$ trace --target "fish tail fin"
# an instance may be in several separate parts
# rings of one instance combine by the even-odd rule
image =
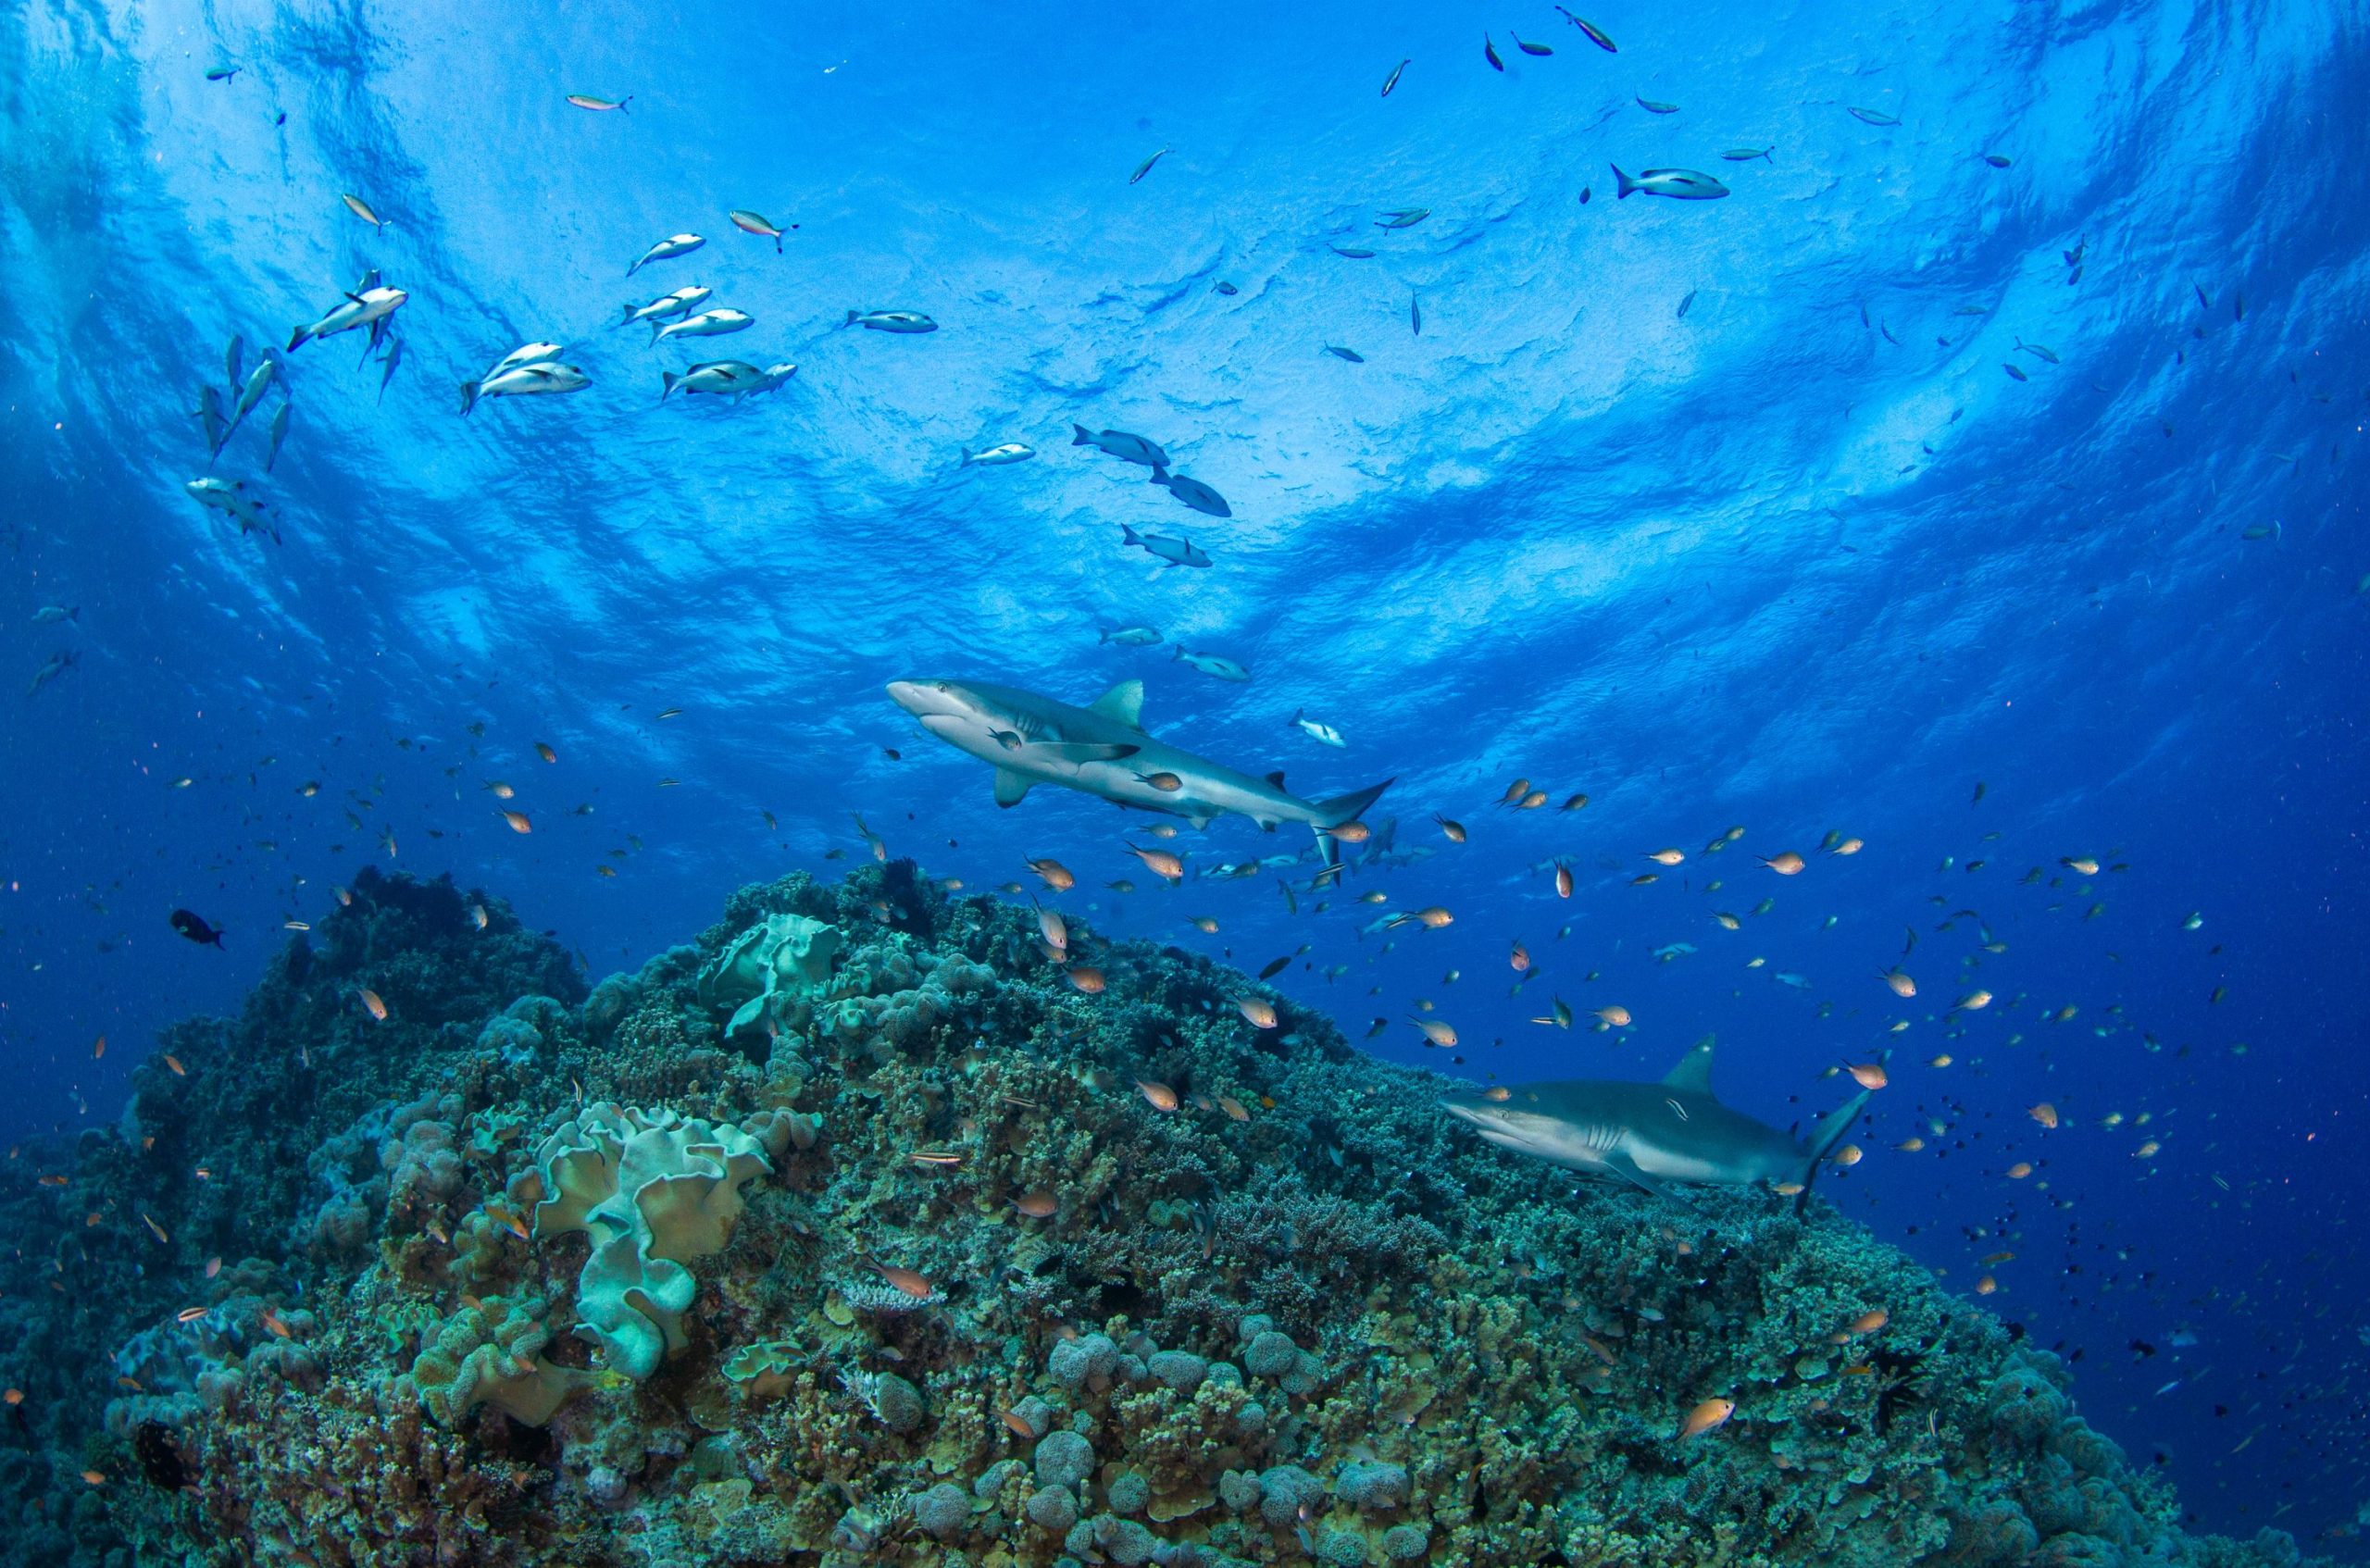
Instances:
[[[655,319],[652,323],[652,335],[650,341],[650,345],[655,346],[661,337],[665,329],[662,324]]]
[[[1154,463],[1150,482],[1154,485],[1164,485],[1169,482],[1165,465]]]
[[[973,460],[970,449],[967,448],[960,448],[961,462],[959,466],[969,466]]]
[[[302,325],[293,330],[286,352],[292,353],[306,340],[309,334],[309,329]]]
[[[1798,1214],[1805,1209],[1819,1169],[1835,1147],[1840,1144],[1862,1114],[1874,1091],[1864,1089],[1842,1106],[1821,1120],[1814,1131],[1795,1207]],[[1890,1061],[1889,1051],[1880,1059],[1880,1063]]]
[[[1625,199],[1640,187],[1616,166],[1610,166],[1616,178],[1617,184],[1616,200]]]
[[[1136,534],[1131,526],[1123,523],[1123,546],[1133,545],[1139,545],[1142,543],[1141,537]]]
[[[633,94],[629,94],[626,98],[619,101],[617,107],[620,113],[630,113],[629,107]]]
[[[615,324],[618,326],[630,324],[636,313],[636,307],[629,302],[621,306],[623,314],[620,321]]]
[[[472,412],[480,389],[480,383],[473,380],[465,380],[459,384],[461,398],[461,411],[465,417]]]
[[[1081,425],[1074,423],[1073,445],[1089,444],[1092,439],[1091,433]]]
[[[845,319],[841,326],[853,325],[860,318],[861,313],[854,309],[846,311]]]
[[[1294,714],[1288,722],[1288,727],[1293,727],[1298,725],[1304,714],[1304,709],[1296,707]]]
[[[674,372],[667,371],[662,373],[662,403],[676,387],[682,378]]]

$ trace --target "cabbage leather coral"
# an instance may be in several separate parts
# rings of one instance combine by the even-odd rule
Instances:
[[[431,1342],[416,1360],[402,1384],[440,1422],[450,1426],[480,1403],[489,1403],[529,1426],[546,1424],[568,1396],[595,1380],[588,1373],[554,1365],[541,1354],[553,1337],[543,1321],[546,1303],[537,1297],[496,1298],[465,1308],[441,1326]]]
[[[579,1230],[591,1238],[591,1251],[579,1277],[577,1333],[600,1347],[610,1367],[640,1381],[652,1375],[665,1355],[684,1348],[680,1320],[696,1294],[696,1281],[683,1263],[721,1251],[742,1211],[742,1187],[772,1168],[771,1159],[792,1137],[787,1118],[768,1113],[749,1119],[769,1144],[740,1126],[680,1116],[671,1110],[630,1110],[606,1102],[590,1107],[542,1140],[534,1169],[512,1183],[511,1198],[533,1204],[533,1234],[539,1241]]]
[[[698,997],[710,1011],[731,1010],[723,1030],[728,1037],[772,1014],[780,1001],[805,1000],[819,993],[830,980],[833,962],[842,942],[837,928],[805,915],[777,913],[735,939],[698,977]]]

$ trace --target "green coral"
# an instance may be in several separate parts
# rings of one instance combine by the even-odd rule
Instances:
[[[465,1308],[445,1322],[400,1383],[402,1391],[421,1402],[439,1422],[451,1426],[480,1403],[489,1403],[529,1425],[543,1425],[571,1394],[595,1380],[583,1371],[555,1366],[541,1354],[553,1337],[543,1318],[548,1303],[532,1296],[506,1299],[496,1297]]]
[[[697,1282],[683,1263],[722,1251],[743,1209],[741,1188],[772,1167],[767,1144],[742,1127],[680,1116],[670,1109],[628,1109],[605,1102],[588,1108],[542,1140],[533,1175],[514,1184],[514,1196],[543,1193],[533,1211],[533,1233],[539,1241],[576,1230],[589,1234],[592,1247],[579,1276],[577,1333],[600,1347],[609,1366],[638,1381],[651,1376],[664,1357],[686,1346],[681,1319],[696,1295]],[[760,1114],[750,1120],[777,1153],[793,1137],[790,1122],[781,1114]]]
[[[786,1003],[811,999],[828,986],[842,938],[837,927],[804,915],[778,912],[735,939],[698,977],[697,993],[701,1004],[711,1012],[730,1012],[724,1027],[727,1037],[755,1024],[761,1016],[776,1016]]]

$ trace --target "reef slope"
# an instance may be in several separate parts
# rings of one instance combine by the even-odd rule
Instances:
[[[744,889],[700,940],[587,989],[564,952],[491,899],[377,874],[277,959],[238,1020],[184,1023],[160,1040],[121,1125],[18,1153],[0,1175],[0,1209],[17,1243],[0,1264],[0,1378],[15,1392],[0,1439],[0,1563],[150,1564],[1200,1563],[2274,1565],[2300,1561],[2276,1532],[2244,1544],[2183,1534],[2174,1497],[2075,1413],[2066,1367],[1821,1203],[1715,1192],[1693,1212],[1516,1159],[1460,1133],[1436,1108],[1444,1079],[1362,1057],[1324,1017],[1192,954],[1042,927],[1030,910],[948,894],[903,863]],[[1276,1010],[1263,1029],[1237,1003],[1250,996]]]

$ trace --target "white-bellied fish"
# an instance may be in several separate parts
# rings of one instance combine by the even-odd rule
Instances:
[[[1227,518],[1232,516],[1229,504],[1212,487],[1180,474],[1171,474],[1164,467],[1154,466],[1151,482],[1167,489],[1176,498],[1193,509],[1213,516]]]
[[[639,307],[630,304],[623,305],[623,318],[617,325],[623,326],[646,321],[661,321],[689,314],[711,297],[712,290],[705,286],[692,285],[674,291]]]
[[[668,259],[689,254],[702,247],[705,243],[705,237],[692,233],[681,233],[662,240],[655,243],[628,268],[628,276],[631,276],[643,266],[655,261]]]
[[[351,193],[343,193],[341,198],[344,205],[356,217],[381,230],[386,224],[364,200]]]
[[[238,522],[242,535],[259,529],[270,534],[277,543],[280,536],[268,521],[260,503],[244,493],[243,481],[228,481],[210,476],[188,481],[184,486],[185,492],[203,506],[222,512]]]
[[[1157,628],[1141,625],[1134,625],[1113,629],[1098,629],[1098,643],[1127,647],[1154,646],[1163,641],[1163,635]]]
[[[1387,98],[1394,89],[1400,81],[1405,68],[1411,61],[1403,58],[1391,72],[1381,88],[1380,96]]]
[[[266,467],[267,473],[271,471],[290,427],[293,401],[282,400],[269,425]]]
[[[1154,166],[1170,149],[1164,146],[1147,157],[1138,166],[1130,176],[1128,182],[1132,185],[1143,180]]]
[[[1848,112],[1864,122],[1876,127],[1886,128],[1897,126],[1901,123],[1899,118],[1877,110],[1858,106],[1848,106]]]
[[[592,112],[627,112],[632,94],[617,100],[611,100],[590,94],[569,93],[565,100],[571,106]]]
[[[1129,525],[1123,525],[1123,546],[1138,546],[1170,566],[1209,567],[1212,564],[1211,558],[1192,544],[1190,539],[1174,539],[1154,535],[1138,535]]]
[[[382,335],[385,320],[409,298],[405,291],[381,286],[373,286],[360,292],[347,292],[343,302],[309,325],[300,325],[293,330],[287,350],[292,353],[306,342],[333,335],[366,326],[370,330],[370,346],[375,347]]]
[[[1729,149],[1723,152],[1722,156],[1727,161],[1740,162],[1759,159],[1766,161],[1774,161],[1771,157],[1775,147],[1774,143],[1766,147],[1755,148],[1749,147]]]
[[[580,368],[550,360],[513,367],[479,383],[464,383],[465,416],[478,400],[490,397],[571,393],[590,386],[590,378]]]
[[[218,454],[230,433],[229,427],[222,413],[220,400],[214,388],[209,384],[201,388],[197,407],[190,412],[190,417],[200,421],[208,450],[210,458]]]
[[[233,332],[226,344],[224,359],[227,388],[234,393],[242,387],[243,380],[243,334]]]
[[[682,373],[662,372],[662,400],[679,390],[688,394],[739,396],[764,389],[767,372],[749,363],[734,360],[697,363]]]
[[[1189,650],[1180,645],[1175,645],[1173,652],[1174,659],[1215,678],[1236,683],[1247,682],[1252,678],[1251,672],[1238,662],[1221,655]]]
[[[555,342],[533,342],[522,345],[505,354],[475,380],[460,382],[463,415],[468,414],[483,387],[521,367],[555,361],[564,351],[563,346]]]
[[[1033,448],[1020,442],[1004,442],[975,452],[967,448],[961,449],[961,466],[1003,466],[1028,460],[1037,455]]]
[[[1587,37],[1599,47],[1608,53],[1617,53],[1617,46],[1606,34],[1585,19],[1578,17],[1558,4],[1555,8],[1573,25],[1582,31]]]
[[[654,327],[652,344],[674,336],[691,337],[731,334],[755,326],[754,317],[739,310],[728,306],[702,311],[679,321]]]
[[[1336,728],[1327,724],[1306,717],[1303,710],[1296,709],[1289,724],[1319,743],[1337,748],[1345,748],[1346,742]]]
[[[1683,200],[1711,200],[1728,196],[1730,191],[1718,180],[1699,171],[1677,168],[1648,168],[1633,180],[1616,166],[1611,166],[1617,180],[1616,199],[1626,199],[1630,193],[1642,193]]]
[[[872,330],[907,334],[928,333],[938,330],[938,324],[928,314],[901,310],[857,311],[850,309],[842,326],[859,325]]]
[[[1074,423],[1073,445],[1087,444],[1129,462],[1157,468],[1166,467],[1170,461],[1164,449],[1152,441],[1130,432],[1108,429],[1096,432],[1089,432],[1084,426]]]
[[[1666,116],[1679,112],[1681,106],[1665,101],[1648,100],[1640,95],[1635,100],[1640,106],[1653,114]]]
[[[259,363],[248,379],[230,421],[231,428],[234,430],[262,400],[278,373],[279,362],[268,356]]]
[[[1419,208],[1395,209],[1385,213],[1377,222],[1377,227],[1393,230],[1409,228],[1420,223],[1429,216],[1430,208]]]

